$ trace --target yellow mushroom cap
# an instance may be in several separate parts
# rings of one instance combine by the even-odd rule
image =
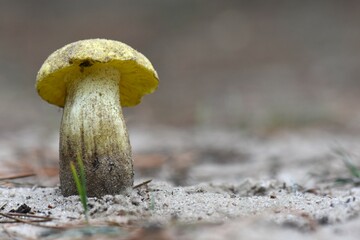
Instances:
[[[46,101],[60,107],[64,107],[65,103],[67,89],[65,78],[68,74],[77,73],[85,67],[89,67],[95,64],[105,64],[118,68],[121,74],[120,85],[120,102],[121,106],[134,106],[140,103],[142,97],[155,91],[158,85],[158,76],[149,60],[143,55],[124,43],[117,41],[102,39],[90,39],[75,42],[67,45],[51,54],[42,65],[37,75],[36,88],[40,96]]]

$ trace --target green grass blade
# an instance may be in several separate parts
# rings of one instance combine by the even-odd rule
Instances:
[[[74,181],[75,181],[76,186],[79,193],[81,192],[81,185],[79,177],[77,171],[73,162],[70,162],[70,166]]]
[[[80,179],[78,173],[74,164],[71,160],[70,165],[70,166],[73,177],[74,180],[77,188],[84,211],[85,219],[87,223],[88,221],[88,212],[87,199],[86,186],[84,168],[83,163],[80,157],[78,157],[78,163],[80,171]]]
[[[341,149],[342,148],[336,148],[334,152],[339,156],[341,157],[346,167],[350,173],[352,177],[356,179],[360,179],[360,169],[358,168],[353,164],[351,156],[346,151]],[[344,182],[344,178],[337,182],[343,183]],[[348,179],[345,181],[350,181],[354,182],[354,179]]]
[[[81,192],[80,196],[82,204],[83,204],[85,212],[87,213],[88,212],[87,203],[87,196],[86,183],[85,172],[83,162],[81,156],[78,156],[77,159],[77,163],[79,167],[80,173]]]
[[[350,172],[353,177],[360,178],[360,170],[353,164],[349,161],[345,161],[346,166]]]

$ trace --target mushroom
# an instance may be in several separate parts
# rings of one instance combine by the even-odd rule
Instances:
[[[133,186],[134,173],[129,139],[122,111],[122,107],[134,106],[140,103],[142,97],[155,91],[158,85],[158,76],[149,60],[140,53],[123,43],[117,41],[101,39],[91,39],[75,42],[67,45],[51,54],[42,65],[37,75],[36,88],[40,97],[49,103],[64,108],[60,131],[60,179],[61,191],[64,196],[75,195],[77,191],[70,168],[70,161],[76,161],[78,156],[83,160],[86,179],[86,183],[88,196],[100,197],[109,194],[118,194]]]

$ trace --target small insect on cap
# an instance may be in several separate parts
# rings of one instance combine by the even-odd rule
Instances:
[[[157,74],[149,60],[143,55],[129,46],[121,42],[117,41],[102,39],[90,39],[75,42],[67,45],[51,54],[42,65],[37,75],[36,88],[40,96],[46,101],[60,107],[64,107],[65,103],[67,88],[67,83],[65,80],[72,74],[77,74],[82,71],[85,67],[90,68],[94,65],[109,65],[118,69],[121,73],[120,84],[120,104],[125,107],[134,106],[140,103],[143,96],[154,92],[157,88],[159,80]]]

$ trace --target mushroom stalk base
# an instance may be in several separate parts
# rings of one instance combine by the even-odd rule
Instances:
[[[72,75],[67,77],[67,92],[66,103],[64,108],[60,132],[60,181],[62,194],[66,196],[78,194],[70,168],[70,161],[76,163],[79,156],[83,160],[86,179],[87,193],[90,197],[100,197],[109,194],[113,195],[120,193],[128,188],[133,186],[133,166],[131,154],[131,148],[119,99],[119,86],[120,74],[118,70],[112,67],[108,67],[103,65],[95,66],[83,67],[76,76]]]

